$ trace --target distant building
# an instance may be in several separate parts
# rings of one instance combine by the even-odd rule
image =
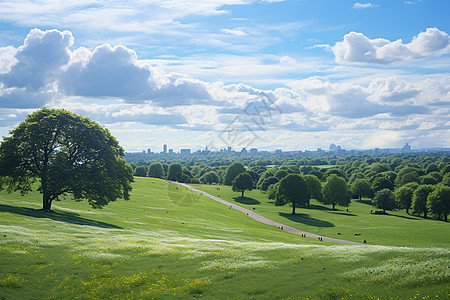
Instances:
[[[165,153],[166,155],[167,151],[167,146],[165,143],[163,146],[163,153]]]
[[[229,146],[227,149],[228,153],[231,153],[232,152],[232,148]]]
[[[146,151],[145,150],[142,151],[145,155]]]
[[[257,154],[258,153],[258,149],[256,148],[251,148],[249,151],[250,154]]]
[[[151,153],[151,149],[149,147],[147,150],[147,154],[150,154]]]
[[[191,153],[191,150],[189,149],[180,149],[180,154],[183,155],[187,155]]]
[[[171,154],[175,153],[174,152],[173,149],[169,149],[168,153]]]
[[[405,152],[410,152],[411,150],[411,145],[410,145],[407,143],[403,146],[402,151]]]
[[[241,149],[241,153],[243,154],[247,154],[247,151],[245,147]]]
[[[278,149],[276,150],[275,151],[276,154],[281,154],[282,152],[282,150],[280,149]]]

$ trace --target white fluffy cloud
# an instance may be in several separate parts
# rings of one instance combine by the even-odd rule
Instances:
[[[440,137],[444,136],[450,125],[447,119],[450,112],[450,81],[448,75],[428,76],[420,80],[399,76],[372,79],[364,84],[334,81],[324,77],[312,77],[292,82],[285,87],[269,90],[263,90],[247,84],[239,83],[226,85],[220,82],[205,82],[183,74],[167,72],[139,59],[135,51],[124,46],[101,45],[90,50],[83,47],[72,49],[74,41],[71,33],[54,30],[46,31],[35,29],[30,32],[21,47],[0,47],[0,125],[11,124],[22,119],[25,113],[43,106],[65,108],[90,117],[111,128],[159,128],[190,132],[221,132],[238,117],[244,125],[258,133],[262,141],[275,146],[279,137],[301,132],[319,136],[330,136],[326,131],[342,133],[361,130],[386,132],[394,130],[430,132],[441,130]],[[416,52],[429,53],[441,46],[431,41],[433,34],[419,35],[408,46]],[[297,65],[296,59],[286,56],[278,59],[279,64],[284,66]],[[352,133],[355,139],[360,137],[359,133]],[[352,139],[351,145],[358,144]],[[399,137],[408,136],[402,133]]]
[[[351,32],[345,35],[343,42],[337,42],[332,48],[337,63],[342,64],[387,64],[399,61],[423,59],[427,57],[441,55],[450,53],[450,38],[447,33],[436,28],[429,28],[415,36],[410,43],[405,43],[400,39],[392,42],[384,38],[370,39],[361,33]]]

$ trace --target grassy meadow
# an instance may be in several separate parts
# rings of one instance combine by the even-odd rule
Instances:
[[[182,187],[152,178],[136,178],[131,200],[114,202],[100,210],[93,209],[85,202],[75,202],[69,198],[53,204],[53,213],[41,212],[41,194],[33,193],[23,196],[0,191],[0,299],[179,299],[194,298],[217,299],[442,299],[449,298],[450,269],[448,224],[402,216],[371,216],[362,213],[371,209],[363,203],[353,203],[348,214],[344,211],[333,212],[323,209],[298,210],[302,219],[288,219],[289,207],[273,207],[258,190],[245,194],[250,198],[232,199],[239,195],[222,186],[202,186],[205,190],[242,205],[255,207],[256,212],[281,222],[313,232],[320,229],[320,234],[333,236],[334,230],[341,233],[341,239],[367,238],[371,245],[355,246],[320,242],[314,239],[300,237],[257,222],[240,213],[212,200],[189,191]],[[386,235],[393,227],[401,232]],[[357,237],[353,235],[355,229],[363,235]]]
[[[256,213],[281,223],[309,232],[331,237],[360,242],[366,240],[369,244],[391,246],[424,247],[435,247],[450,248],[450,224],[430,218],[428,219],[406,214],[405,210],[387,211],[388,215],[379,215],[371,214],[371,210],[377,210],[371,206],[370,199],[353,199],[349,207],[341,207],[337,206],[335,211],[331,210],[331,205],[327,206],[312,199],[310,207],[303,207],[296,209],[296,216],[291,215],[292,209],[289,205],[281,207],[275,207],[274,202],[268,199],[266,194],[258,190],[246,191],[243,199],[238,192],[232,192],[230,186],[201,184],[203,185],[192,185],[206,192],[249,209],[255,209]]]

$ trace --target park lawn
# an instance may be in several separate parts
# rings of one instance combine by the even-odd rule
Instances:
[[[273,220],[305,231],[330,237],[360,242],[366,241],[370,244],[377,245],[423,247],[437,247],[450,248],[450,223],[408,215],[404,210],[390,212],[386,215],[379,215],[371,214],[371,210],[376,210],[371,205],[369,199],[358,200],[354,199],[348,208],[336,206],[336,211],[331,210],[331,206],[326,206],[312,199],[310,207],[296,208],[296,215],[292,215],[292,208],[288,205],[281,207],[276,207],[272,201],[268,199],[266,194],[258,190],[246,191],[242,199],[240,193],[232,192],[231,187],[222,185],[192,185],[197,188],[228,201],[235,203],[249,209],[255,209],[256,213]]]
[[[113,202],[100,211],[90,208],[86,202],[75,202],[69,199],[54,203],[54,212],[46,213],[38,210],[41,206],[41,194],[31,193],[25,196],[0,192],[0,299],[154,299],[181,299],[202,297],[208,299],[349,299],[375,299],[379,298],[412,299],[425,297],[444,298],[449,295],[449,249],[375,246],[370,245],[358,246],[321,243],[313,239],[303,238],[254,221],[243,214],[205,197],[193,193],[182,187],[156,179],[136,178],[131,200]]]

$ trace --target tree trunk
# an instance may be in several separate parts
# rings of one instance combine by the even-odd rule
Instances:
[[[424,217],[426,220],[427,216],[427,211],[424,211]]]
[[[363,200],[362,199],[362,195],[360,193],[359,197],[359,201]]]
[[[242,192],[242,199],[244,196],[244,189]]]
[[[292,211],[292,215],[295,215],[295,205],[293,202],[292,206],[293,210]]]
[[[409,208],[406,208],[406,212],[409,216]]]
[[[333,212],[335,209],[335,204],[333,202],[332,207]]]
[[[444,217],[444,221],[447,222],[447,217],[449,216],[445,215]]]
[[[43,210],[46,211],[50,211],[51,209],[51,202],[52,202],[50,198],[50,195],[47,195],[45,192],[43,195]]]

